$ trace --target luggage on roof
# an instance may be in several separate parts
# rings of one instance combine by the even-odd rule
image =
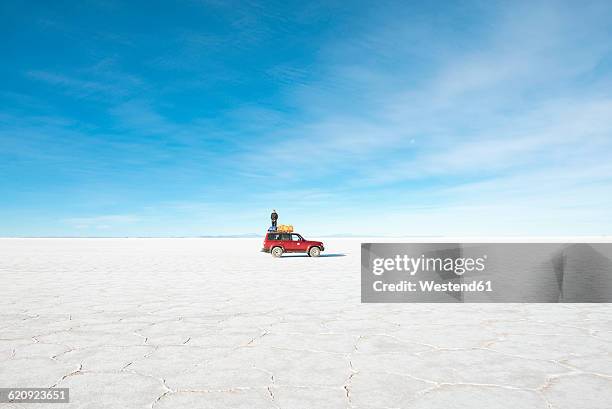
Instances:
[[[282,224],[277,226],[277,231],[280,232],[293,232],[293,226],[291,225],[284,225]]]

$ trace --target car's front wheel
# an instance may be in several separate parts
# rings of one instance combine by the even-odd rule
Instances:
[[[319,257],[320,253],[320,248],[316,247],[313,247],[309,249],[308,253],[310,257]]]
[[[278,247],[274,247],[271,251],[272,256],[275,257],[281,257],[283,253],[283,249],[282,248],[277,246]]]

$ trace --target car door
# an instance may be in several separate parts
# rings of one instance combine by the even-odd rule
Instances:
[[[298,234],[294,233],[290,235],[290,241],[291,251],[294,252],[300,252],[307,251],[304,249],[305,243],[302,237]]]
[[[279,236],[280,240],[285,252],[289,252],[293,251],[293,248],[291,239],[291,235],[288,233],[280,233]]]

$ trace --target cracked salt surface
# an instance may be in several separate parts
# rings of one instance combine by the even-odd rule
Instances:
[[[0,364],[0,386],[43,387],[69,387],[71,402],[66,408],[355,408],[477,408],[610,408],[612,392],[612,304],[360,304],[360,241],[349,239],[326,240],[326,248],[345,257],[285,257],[279,260],[259,252],[260,240],[242,239],[0,239]],[[41,404],[2,404],[2,408],[40,408]]]

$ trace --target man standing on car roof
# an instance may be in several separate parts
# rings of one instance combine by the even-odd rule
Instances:
[[[271,214],[272,227],[276,228],[277,227],[278,213],[277,215],[276,210],[273,209],[272,213]]]

